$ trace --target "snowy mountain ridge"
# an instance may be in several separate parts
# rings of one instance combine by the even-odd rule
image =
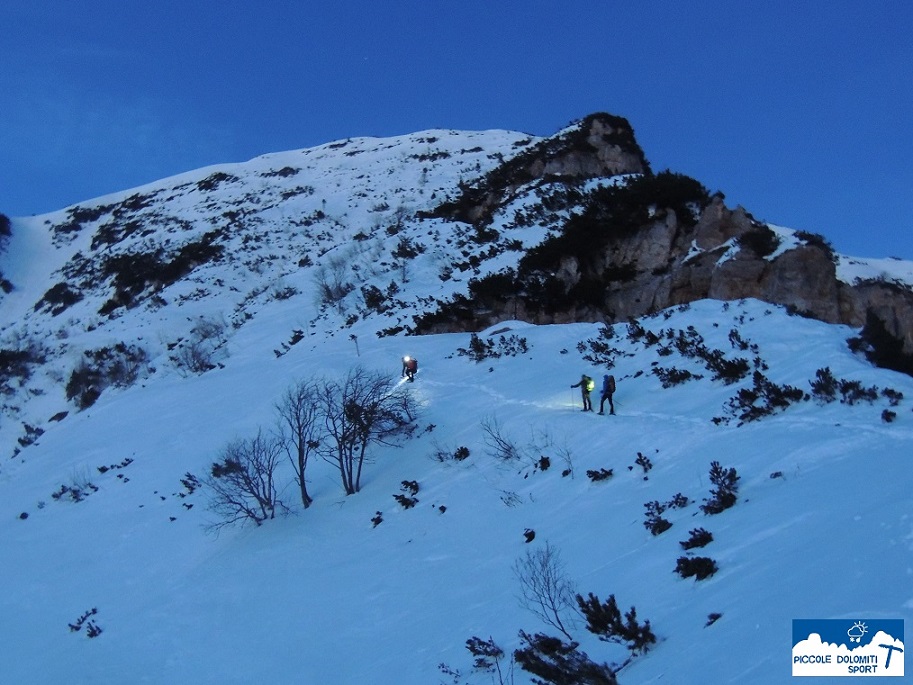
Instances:
[[[593,635],[573,607],[562,612],[577,650],[624,682],[786,682],[790,675],[789,635],[792,618],[910,618],[913,608],[908,581],[913,562],[909,505],[912,378],[874,367],[846,344],[859,330],[791,315],[782,307],[750,299],[686,303],[626,322],[540,325],[505,319],[483,331],[407,336],[415,317],[465,289],[470,279],[503,270],[561,226],[578,207],[566,200],[539,214],[563,182],[545,177],[518,186],[493,216],[494,240],[472,224],[425,216],[467,184],[541,141],[518,133],[431,131],[389,140],[357,139],[193,172],[40,217],[14,220],[0,269],[13,288],[0,299],[6,371],[0,431],[1,528],[8,561],[0,570],[3,661],[8,682],[176,683],[456,683],[531,682],[510,655],[528,645],[518,632],[566,637],[519,602],[522,563],[552,549],[569,584],[649,620],[658,642],[643,655]],[[283,461],[277,473],[283,514],[264,523],[212,531],[211,492],[199,486],[231,441],[275,430],[275,405],[289,385],[302,379],[338,379],[359,366],[387,374],[420,408],[410,440],[371,449],[361,492],[346,497],[333,464],[316,459],[307,473],[314,504],[305,510],[296,498],[292,465]],[[618,379],[617,417],[580,413],[580,374]],[[712,461],[738,472],[737,503],[719,514],[705,514]],[[475,669],[465,642],[474,636],[504,649],[495,671]],[[676,573],[680,559],[711,558],[717,570],[702,581]],[[421,361],[415,383],[400,381],[400,358],[408,353]],[[700,527],[713,534],[705,548],[686,550],[682,544]],[[581,180],[583,191],[624,183],[618,176]],[[903,281],[907,263],[870,265]],[[516,449],[508,459],[494,441],[492,430]],[[416,486],[412,507],[400,504],[406,482]],[[653,535],[650,511],[672,527]]]

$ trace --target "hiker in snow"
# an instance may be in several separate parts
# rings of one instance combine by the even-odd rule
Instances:
[[[601,393],[600,411],[598,412],[600,415],[604,415],[604,404],[607,399],[609,402],[611,415],[615,415],[613,399],[613,394],[615,390],[615,379],[613,375],[604,375]]]
[[[403,365],[401,377],[405,377],[409,382],[413,382],[415,374],[417,371],[418,365],[417,360],[408,356],[403,357]]]
[[[578,383],[571,386],[571,388],[580,387],[582,396],[583,406],[582,411],[593,411],[590,398],[590,393],[594,387],[594,383],[592,379],[585,374],[582,374],[581,379]]]

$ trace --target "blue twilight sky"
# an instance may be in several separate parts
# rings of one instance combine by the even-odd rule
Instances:
[[[663,0],[497,0],[449,2],[430,0],[154,0],[31,0],[0,5],[4,38],[0,60],[0,213],[17,216],[41,213],[210,164],[243,161],[263,153],[308,147],[352,136],[390,136],[431,128],[477,129],[504,128],[545,136],[595,110],[628,117],[653,167],[689,174],[767,222],[824,234],[840,252],[860,256],[913,258],[913,4],[907,0],[836,2],[832,0],[770,0],[766,2]]]

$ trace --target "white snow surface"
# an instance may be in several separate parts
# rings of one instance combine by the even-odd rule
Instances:
[[[809,391],[818,370],[905,396],[895,407],[882,391],[872,403],[802,401],[761,420],[740,424],[726,405],[752,383],[751,374],[728,386],[696,360],[630,339],[626,323],[613,326],[617,416],[582,413],[575,383],[583,372],[599,380],[608,368],[584,359],[579,344],[600,336],[598,324],[539,325],[505,321],[479,335],[523,337],[529,351],[475,362],[457,351],[469,346],[470,334],[378,336],[378,331],[410,320],[408,307],[383,315],[358,310],[356,289],[337,309],[314,306],[316,271],[343,250],[381,290],[394,279],[407,306],[458,292],[472,271],[442,281],[439,271],[462,226],[412,222],[389,234],[397,207],[428,208],[459,180],[490,169],[492,151],[510,155],[526,137],[505,132],[427,132],[395,140],[362,139],[195,172],[141,190],[173,195],[168,210],[188,222],[178,230],[195,235],[211,230],[212,203],[234,201],[216,191],[205,197],[194,184],[217,171],[236,175],[256,199],[243,206],[259,218],[237,234],[255,246],[244,257],[207,265],[160,293],[165,303],[97,315],[110,292],[101,288],[56,317],[33,308],[76,252],[91,253],[91,229],[55,243],[48,228],[65,220],[65,212],[17,221],[0,267],[17,289],[0,301],[4,349],[23,339],[42,342],[50,357],[5,405],[0,430],[0,589],[0,659],[3,683],[252,683],[424,685],[455,682],[440,667],[462,672],[462,683],[490,683],[493,675],[475,671],[464,642],[471,637],[491,638],[509,654],[521,645],[517,631],[558,633],[519,604],[515,562],[549,543],[578,592],[616,600],[650,622],[659,643],[618,672],[619,683],[790,683],[792,618],[913,618],[912,378],[873,367],[846,347],[855,330],[800,318],[765,303],[703,301],[640,321],[649,332],[694,330],[729,359],[759,357],[769,380]],[[397,382],[404,353],[420,360],[419,376],[407,387],[422,407],[415,437],[398,447],[374,447],[358,494],[345,496],[332,465],[314,460],[307,473],[314,505],[301,508],[288,463],[281,468],[282,497],[290,511],[263,524],[211,530],[206,489],[188,494],[180,481],[188,472],[202,478],[230,440],[274,428],[276,400],[297,379],[341,376],[356,365],[386,372]],[[129,388],[107,388],[93,406],[77,412],[61,388],[84,351],[121,341],[144,345],[154,369]],[[220,367],[200,375],[180,373],[168,357],[201,315],[229,321]],[[736,506],[715,516],[702,514],[711,461],[736,469],[741,483]],[[623,645],[601,642],[570,614],[571,634],[593,661],[620,664],[629,656]],[[417,228],[442,233],[405,267],[381,264],[397,239]],[[274,205],[262,175],[288,166],[306,169],[287,183],[316,189]],[[644,526],[645,502],[669,500],[679,492],[691,500],[685,508],[665,511],[673,527],[655,537]],[[506,464],[491,454],[480,424],[495,419],[524,455]],[[679,556],[713,557],[719,572],[701,582],[673,573]],[[665,390],[651,370],[655,367],[687,369],[702,377]],[[62,485],[89,481],[96,487],[81,503],[51,498]],[[283,236],[266,229],[319,210],[329,217]],[[509,237],[534,245],[549,227],[511,230],[506,216],[495,223]],[[453,163],[397,166],[396,160],[446,149]],[[698,526],[713,532],[709,546],[686,553],[679,544]],[[418,505],[404,510],[394,499],[404,480],[419,482]],[[92,609],[102,633],[93,639],[67,626]],[[35,443],[16,449],[23,423],[43,429]],[[432,456],[463,446],[471,451],[467,460],[441,462]],[[733,329],[758,352],[739,351],[729,340]],[[586,471],[612,468],[612,478],[593,483]],[[530,675],[514,667],[511,683],[530,683]],[[647,474],[634,462],[640,452],[654,464]],[[118,203],[138,190],[96,201]],[[550,469],[535,467],[547,455]]]

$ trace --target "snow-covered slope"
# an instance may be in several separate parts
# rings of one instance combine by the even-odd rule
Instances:
[[[770,417],[740,425],[726,403],[750,377],[729,386],[714,380],[700,362],[629,337],[627,326],[616,326],[617,417],[580,413],[578,392],[568,387],[584,372],[600,373],[577,349],[578,343],[601,339],[597,325],[537,326],[508,323],[499,335],[523,337],[528,352],[475,363],[456,350],[468,347],[468,334],[372,339],[300,346],[279,358],[263,347],[267,325],[240,330],[227,368],[191,378],[174,377],[102,396],[94,406],[54,426],[2,471],[3,539],[2,653],[8,682],[381,683],[447,682],[438,665],[462,671],[468,682],[489,682],[489,675],[473,674],[465,639],[491,637],[508,652],[518,646],[518,630],[547,632],[551,629],[518,605],[513,565],[535,546],[554,546],[581,594],[614,595],[652,625],[660,644],[620,672],[619,682],[786,682],[789,677],[789,638],[792,618],[869,616],[910,618],[913,600],[907,581],[913,557],[909,499],[913,421],[906,400],[892,408],[886,396],[853,405],[802,401]],[[420,435],[402,447],[375,451],[361,493],[345,497],[330,465],[318,461],[309,475],[315,504],[306,511],[297,506],[289,468],[282,471],[291,514],[263,525],[207,535],[206,491],[187,492],[180,482],[187,472],[202,476],[226,442],[272,426],[274,403],[289,382],[317,374],[339,374],[359,363],[398,375],[400,355],[408,351],[422,361],[412,392],[421,404]],[[647,331],[698,331],[709,348],[764,361],[770,381],[809,390],[817,369],[828,366],[836,377],[912,396],[910,378],[874,369],[847,351],[844,340],[852,331],[798,318],[751,301],[730,306],[709,301],[644,322]],[[721,514],[706,517],[697,507],[709,494],[708,470],[712,460],[736,469],[741,479],[738,504]],[[710,530],[715,540],[699,552],[716,560],[720,570],[707,580],[682,579],[673,572],[691,528]],[[513,463],[489,455],[481,424],[493,417],[525,455]],[[681,492],[691,504],[665,514],[673,527],[655,538],[643,525],[646,502],[669,500]],[[572,633],[594,661],[622,662],[625,648],[597,641],[577,622]],[[651,369],[655,363],[705,376],[664,390]],[[89,480],[99,489],[78,503],[52,500],[60,485]],[[66,627],[90,608],[103,633],[93,640]],[[419,482],[418,505],[406,511],[393,500],[405,479]],[[469,459],[440,463],[433,455],[467,446]],[[733,329],[756,352],[734,349],[728,335]],[[586,472],[605,468],[615,473],[608,481],[592,482]],[[648,475],[635,463],[639,452],[653,463]],[[535,468],[541,456],[550,456],[552,468]],[[898,414],[890,424],[881,419],[885,409]],[[100,473],[98,467],[124,464],[128,466]],[[709,613],[723,616],[705,628]]]
[[[873,367],[845,345],[857,331],[793,316],[765,303],[700,301],[632,324],[540,326],[505,321],[479,337],[510,353],[472,361],[469,334],[403,336],[413,314],[464,288],[469,277],[501,268],[521,247],[539,242],[557,218],[533,226],[512,224],[523,195],[496,219],[498,245],[475,241],[470,226],[415,216],[529,142],[522,134],[432,131],[390,140],[354,140],[196,172],[43,217],[16,221],[0,269],[17,289],[0,299],[3,351],[28,351],[41,358],[7,380],[0,436],[1,642],[4,683],[413,683],[492,682],[492,674],[473,671],[467,638],[493,639],[509,655],[522,644],[517,631],[557,633],[518,602],[521,587],[513,566],[547,545],[558,552],[568,581],[650,621],[659,643],[618,672],[619,682],[788,682],[792,618],[912,618],[913,527],[910,512],[913,379]],[[274,429],[276,403],[289,384],[305,378],[340,377],[359,364],[398,379],[404,353],[420,359],[419,377],[405,387],[421,407],[415,436],[398,447],[374,447],[358,494],[345,496],[333,466],[316,460],[307,471],[314,505],[301,508],[289,464],[281,464],[280,485],[289,513],[262,525],[209,531],[211,492],[187,487],[188,473],[202,480],[230,441]],[[117,256],[153,255],[166,265],[213,230],[224,251],[175,279],[130,290],[126,271],[105,271]],[[575,383],[583,372],[600,379],[610,366],[618,381],[616,417],[582,413]],[[714,516],[702,514],[713,461],[737,470],[740,486],[736,506]],[[709,546],[689,553],[714,559],[719,571],[700,582],[673,573],[691,530],[702,527],[714,534]],[[81,361],[107,369],[101,393],[80,412],[64,390]],[[625,646],[601,642],[569,611],[568,630],[593,661],[621,664],[629,657]],[[679,493],[689,504],[663,512],[673,527],[654,537],[644,525],[647,502],[669,503]],[[848,390],[830,402],[812,396],[812,383],[825,368]],[[511,462],[494,456],[483,426],[495,426],[520,452]],[[107,364],[118,349],[143,350],[131,374],[115,374]],[[60,282],[82,297],[56,314],[45,293]],[[404,480],[418,483],[417,505],[406,510],[396,502]],[[132,306],[109,306],[119,278]],[[214,366],[203,374],[189,368],[195,350]],[[64,486],[81,488],[82,502],[53,497]],[[469,449],[469,458],[440,460],[460,447]],[[605,469],[613,476],[599,482],[587,475]],[[219,330],[200,338],[201,321]],[[530,682],[517,667],[510,682]],[[87,621],[104,631],[89,639]]]
[[[18,440],[68,406],[62,387],[87,354],[121,345],[143,354],[140,375],[166,376],[180,366],[201,321],[219,330],[219,344],[256,318],[280,317],[285,323],[282,331],[266,325],[271,338],[260,343],[280,352],[296,330],[320,340],[362,318],[374,318],[377,331],[412,324],[412,315],[464,287],[475,266],[487,258],[489,270],[498,266],[492,254],[519,247],[517,236],[505,234],[497,245],[474,243],[469,226],[417,220],[415,215],[438,205],[461,181],[475,178],[533,141],[526,135],[499,131],[479,132],[431,131],[390,139],[351,139],[311,149],[266,155],[246,163],[202,169],[43,216],[14,220],[12,234],[0,256],[0,272],[15,288],[0,297],[0,349],[27,353],[33,364],[28,373],[14,374],[1,411],[10,419],[0,424],[0,453],[12,451]],[[363,288],[374,287],[382,299],[367,307]],[[539,241],[540,232],[519,239]]]

